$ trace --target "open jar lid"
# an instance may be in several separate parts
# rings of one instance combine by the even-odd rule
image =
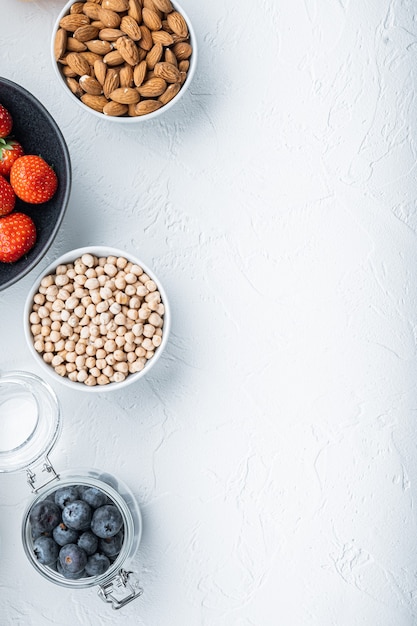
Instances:
[[[34,374],[20,371],[4,373],[0,375],[0,472],[12,472],[22,470],[27,470],[40,459],[46,457],[54,445],[61,429],[60,409],[57,397],[50,386]]]

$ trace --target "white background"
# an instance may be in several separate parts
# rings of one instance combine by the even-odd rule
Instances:
[[[0,74],[25,86],[49,108],[67,140],[74,170],[71,200],[60,233],[41,264],[19,283],[0,294],[0,370],[24,369],[41,374],[23,340],[22,319],[25,294],[42,269],[59,254],[85,244],[109,244],[137,254],[161,279],[172,305],[173,325],[168,349],[147,377],[125,391],[93,396],[52,383],[61,401],[65,428],[51,459],[59,470],[91,465],[114,473],[130,485],[144,513],[144,535],[134,565],[145,591],[142,598],[116,614],[90,590],[73,592],[48,583],[28,564],[20,542],[21,516],[30,498],[24,474],[0,476],[0,619],[1,625],[250,626],[411,626],[417,623],[417,521],[415,503],[417,476],[417,352],[417,197],[416,174],[417,130],[417,26],[414,3],[410,0],[240,0],[182,1],[198,35],[200,55],[195,80],[181,102],[158,120],[127,129],[91,117],[72,104],[54,78],[49,51],[52,26],[63,3],[57,0],[1,0]]]

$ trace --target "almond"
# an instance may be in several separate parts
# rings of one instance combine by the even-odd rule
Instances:
[[[175,83],[180,82],[181,78],[180,72],[176,66],[170,63],[164,62],[158,62],[154,68],[155,76],[159,77],[163,79],[168,83]]]
[[[103,8],[112,10],[118,12],[123,12],[128,10],[129,6],[129,1],[127,0],[102,0],[102,6]]]
[[[103,60],[96,60],[93,66],[95,76],[98,81],[101,85],[104,85],[105,80],[107,71],[107,66],[104,62]]]
[[[74,31],[73,36],[76,39],[81,42],[86,42],[90,40],[95,39],[98,35],[99,29],[95,27],[91,25],[85,25],[78,28]]]
[[[95,53],[88,50],[85,51],[80,53],[80,57],[81,56],[88,61],[89,65],[92,67],[96,61],[101,59],[101,56]]]
[[[136,104],[134,110],[136,115],[145,115],[153,112],[157,110],[163,106],[162,103],[157,100],[145,100]]]
[[[134,104],[140,101],[140,96],[138,92],[135,88],[124,87],[120,87],[115,90],[111,92],[109,96],[111,100],[112,100],[121,104]]]
[[[98,16],[98,19],[103,23],[105,27],[110,28],[118,28],[121,22],[121,18],[119,14],[114,11],[107,9],[100,8]]]
[[[133,71],[132,67],[128,64],[126,64],[120,69],[119,76],[120,86],[123,87],[132,87],[133,83]]]
[[[145,78],[147,70],[147,64],[145,60],[143,60],[137,65],[135,67],[133,71],[133,78],[135,86],[138,87],[142,84]]]
[[[174,44],[174,40],[172,36],[170,34],[163,30],[159,30],[157,31],[152,31],[151,34],[154,43],[159,43],[163,45],[164,46],[170,46]]]
[[[140,30],[139,25],[135,19],[128,15],[122,17],[120,26],[120,30],[127,34],[133,41],[139,41],[142,35]]]
[[[189,43],[183,42],[179,42],[174,45],[172,49],[178,61],[186,60],[187,59],[191,56],[192,52],[192,47]]]
[[[173,34],[173,32],[168,23],[166,19],[162,20],[162,29],[166,32],[170,33],[168,34]]]
[[[103,89],[101,84],[94,78],[88,75],[80,76],[79,84],[84,92],[94,95],[99,95],[103,93]]]
[[[91,20],[99,20],[98,16],[100,8],[100,5],[90,1],[88,1],[84,3],[83,8],[83,13],[88,16]]]
[[[161,103],[165,105],[166,104],[170,101],[177,95],[181,88],[181,87],[180,83],[176,83],[174,84],[170,84],[167,88],[164,93],[160,95],[158,99]]]
[[[161,58],[163,53],[163,49],[162,44],[158,43],[156,43],[148,53],[146,57],[146,61],[148,69],[153,69],[158,62],[159,62]]]
[[[62,72],[65,77],[75,77],[78,75],[67,65],[66,65],[62,68]]]
[[[90,20],[87,15],[83,14],[71,14],[63,17],[59,22],[59,26],[69,32],[73,32],[79,27],[90,23]]]
[[[148,27],[150,31],[156,31],[162,29],[162,23],[160,18],[158,14],[154,11],[145,7],[144,7],[142,11],[142,15],[143,23]]]
[[[176,66],[178,65],[177,59],[175,55],[172,51],[172,50],[168,48],[168,49],[165,50],[165,61],[168,63],[170,63]]]
[[[102,56],[111,52],[113,48],[110,42],[98,39],[94,39],[86,42],[87,48],[91,51]]]
[[[139,47],[147,51],[148,51],[154,46],[153,41],[151,33],[151,31],[146,25],[142,24],[140,25],[141,37],[141,38],[138,43]]]
[[[178,68],[180,71],[181,72],[188,72],[190,64],[191,63],[187,60],[183,60],[178,64]]]
[[[128,105],[119,103],[114,101],[109,101],[103,108],[103,114],[111,116],[121,116],[127,113],[129,108]]]
[[[54,43],[54,56],[56,61],[61,58],[64,54],[66,49],[67,39],[67,30],[60,28],[56,33]]]
[[[86,59],[82,57],[80,53],[74,52],[70,52],[66,57],[66,61],[71,70],[77,74],[77,75],[81,76],[85,74],[89,74],[90,69],[90,65]]]
[[[103,57],[103,60],[108,66],[113,67],[120,65],[124,62],[124,60],[119,50],[113,50],[107,54]]]
[[[129,117],[136,117],[136,114],[135,107],[138,105],[134,104],[128,104],[127,107],[127,113]]]
[[[107,71],[105,80],[103,86],[103,91],[105,96],[108,97],[111,92],[118,88],[120,83],[119,76],[119,71],[113,68],[109,68]]]
[[[116,41],[121,35],[122,37],[124,33],[119,29],[107,28],[105,28],[99,31],[99,38],[106,41],[111,41],[109,42]]]
[[[161,78],[157,77],[153,77],[143,83],[141,86],[137,87],[137,90],[141,96],[146,97],[156,97],[161,95],[165,90],[167,86],[166,81]]]
[[[142,21],[142,4],[140,0],[129,0],[128,16],[132,17],[139,25]]]
[[[164,13],[169,13],[174,10],[170,0],[152,0],[153,3],[155,7],[159,10]]]
[[[103,112],[103,108],[108,102],[107,98],[103,95],[94,95],[86,93],[80,97],[81,100],[84,104],[93,109],[101,113]]]
[[[66,82],[72,93],[79,98],[84,94],[84,92],[81,88],[78,81],[75,78],[71,77],[66,77]]]
[[[186,22],[184,18],[178,11],[173,11],[167,15],[167,20],[168,24],[173,32],[181,37],[188,37],[188,27]]]
[[[140,62],[146,59],[147,53],[148,51],[143,49],[140,47],[138,47],[139,57],[139,62]]]
[[[96,27],[99,28],[100,31],[105,28],[104,24],[99,20],[93,20],[91,23],[91,25]]]
[[[79,14],[83,12],[83,5],[84,3],[80,1],[73,3],[72,6],[70,8],[70,14]]]
[[[172,33],[172,37],[174,41],[174,44],[178,42],[189,42],[189,36],[180,36],[174,33]]]
[[[142,8],[148,8],[148,9],[156,11],[157,10],[154,3],[153,4],[153,0],[142,0]]]
[[[85,43],[81,42],[76,39],[72,37],[68,37],[67,40],[67,51],[72,52],[81,52],[87,50],[87,47]]]
[[[118,39],[115,43],[118,51],[124,60],[130,65],[135,66],[139,61],[139,56],[138,49],[134,41],[127,36],[125,36]]]

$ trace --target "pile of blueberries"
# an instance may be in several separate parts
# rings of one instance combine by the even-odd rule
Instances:
[[[38,562],[49,567],[68,579],[77,579],[103,574],[117,557],[123,544],[124,532],[123,519],[119,509],[105,493],[96,487],[84,485],[69,485],[57,489],[43,500],[35,504],[29,514],[34,554]]]

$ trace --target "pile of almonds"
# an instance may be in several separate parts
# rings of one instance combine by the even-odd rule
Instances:
[[[100,258],[86,252],[72,263],[59,265],[54,272],[43,277],[34,296],[29,322],[35,349],[50,366],[62,377],[91,386],[122,382],[127,376],[141,371],[162,342],[165,307],[155,283],[139,266],[123,257],[109,256]]]
[[[178,94],[187,77],[192,49],[188,27],[185,19],[168,0],[85,0],[73,2],[68,13],[60,20],[54,43],[55,58],[70,90],[87,106],[105,115],[130,117],[146,115],[164,106]]]

